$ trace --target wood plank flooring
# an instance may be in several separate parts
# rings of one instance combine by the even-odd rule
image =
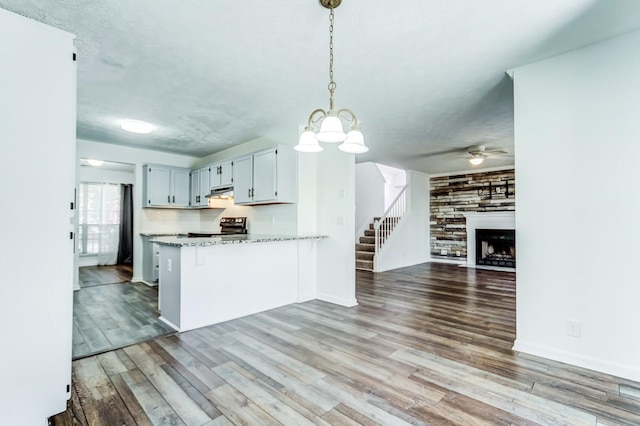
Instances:
[[[106,265],[104,266],[88,266],[79,268],[79,284],[81,288],[107,284],[130,282],[133,274],[132,265]]]
[[[357,307],[346,308],[319,301],[296,304],[216,325],[165,337],[73,362],[73,388],[69,411],[51,419],[54,425],[292,425],[640,425],[640,383],[513,352],[511,348],[515,335],[515,275],[511,273],[475,270],[440,264],[425,264],[384,273],[357,271]]]
[[[74,359],[114,349],[174,332],[173,330],[158,319],[159,313],[157,309],[158,301],[158,287],[150,287],[142,283],[126,283],[104,284],[111,277],[119,276],[118,268],[102,267],[100,271],[90,271],[94,282],[102,282],[103,284],[86,287],[74,292],[73,325],[73,341],[72,354]]]

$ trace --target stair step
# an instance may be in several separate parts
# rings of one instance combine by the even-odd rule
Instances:
[[[375,244],[375,237],[364,236],[360,236],[362,237],[359,237],[359,243],[364,244]]]
[[[364,231],[364,235],[367,236],[375,236],[375,230],[371,229],[365,229]],[[382,236],[390,234],[392,230],[391,231],[387,230],[380,230],[379,232]]]
[[[374,252],[362,251],[356,251],[356,260],[364,260],[373,261],[375,254]]]
[[[356,267],[357,269],[361,269],[371,271],[373,270],[373,261],[360,260],[356,260]]]
[[[356,246],[356,251],[375,252],[375,244],[365,244],[357,243]]]

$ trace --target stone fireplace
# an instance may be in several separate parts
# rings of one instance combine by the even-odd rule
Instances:
[[[467,255],[467,266],[477,267],[515,269],[515,211],[500,211],[498,212],[467,212],[463,213],[466,219]],[[485,245],[487,252],[492,251],[493,257],[498,258],[496,252],[501,253],[506,264],[500,265],[494,265],[483,263],[477,263],[479,253],[482,259],[482,250]],[[477,230],[492,232],[496,238],[492,238],[493,243],[489,244],[489,239],[481,239],[478,243],[477,236]],[[503,248],[507,244],[506,231],[510,232],[513,236],[511,246]],[[507,265],[506,260],[506,252],[514,257],[511,265]],[[489,245],[493,247],[489,251]],[[513,253],[510,251],[513,246]],[[492,260],[486,260],[487,263]]]

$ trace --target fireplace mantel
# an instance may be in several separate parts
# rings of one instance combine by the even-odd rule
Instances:
[[[476,267],[476,229],[515,229],[515,211],[501,211],[499,212],[468,212],[462,213],[466,219],[467,247],[467,266]]]

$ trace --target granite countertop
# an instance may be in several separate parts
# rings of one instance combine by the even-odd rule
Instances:
[[[140,233],[139,235],[146,237],[158,237],[173,236],[186,235],[186,233]]]
[[[262,243],[267,242],[289,241],[298,240],[312,240],[328,238],[328,236],[320,235],[262,235],[240,234],[235,235],[208,237],[201,237],[189,238],[185,236],[168,236],[155,238],[152,241],[162,245],[182,247],[205,246],[232,244]]]

